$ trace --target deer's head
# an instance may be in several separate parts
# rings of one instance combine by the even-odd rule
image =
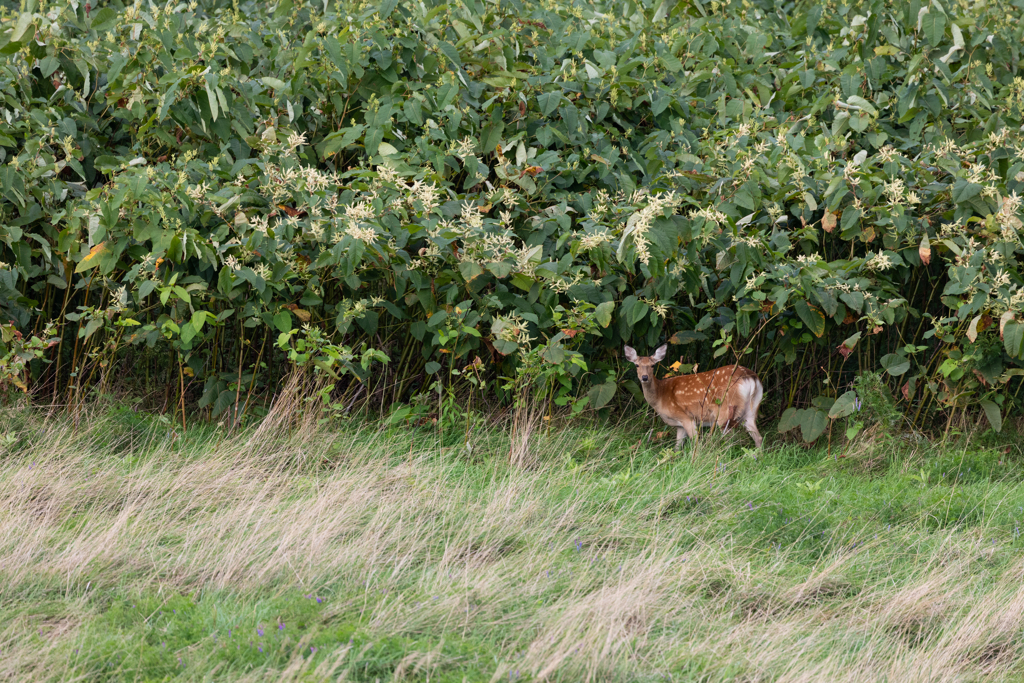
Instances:
[[[634,349],[629,346],[625,346],[624,350],[626,359],[636,365],[639,379],[644,384],[651,382],[654,378],[654,365],[658,363],[664,359],[667,351],[667,344],[659,347],[652,356],[639,357]]]

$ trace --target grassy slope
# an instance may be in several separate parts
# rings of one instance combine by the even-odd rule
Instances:
[[[68,421],[12,409],[0,414],[7,451],[0,474],[0,678],[122,680],[426,679],[432,680],[780,680],[889,681],[1002,679],[1022,675],[1024,608],[1019,526],[1024,514],[1020,450],[877,442],[840,458],[775,443],[755,459],[741,447],[748,442],[704,440],[691,457],[662,460],[667,442],[650,443],[650,423],[563,429],[536,441],[543,465],[527,472],[505,466],[506,438],[498,431],[474,434],[472,456],[457,447],[440,454],[430,433],[353,427],[284,438],[267,429],[232,438],[199,427],[182,438],[169,426],[122,409],[94,415],[76,431]]]

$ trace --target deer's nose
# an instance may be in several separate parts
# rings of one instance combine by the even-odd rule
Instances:
[[[643,374],[645,375],[642,375],[641,380],[645,382],[649,380],[649,376],[647,374]]]

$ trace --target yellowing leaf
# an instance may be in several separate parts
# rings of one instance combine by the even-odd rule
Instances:
[[[681,362],[677,361],[670,366],[671,371],[677,371],[680,367],[681,366]]]
[[[978,315],[972,320],[966,333],[968,338],[972,343],[976,341],[978,334],[978,324],[981,320],[982,315]]]
[[[75,270],[76,273],[80,273],[98,265],[100,255],[106,250],[106,242],[104,241],[92,247],[89,253],[77,266]]]
[[[1006,311],[1000,318],[999,324],[1000,338],[1004,338],[1004,331],[1007,323],[1015,319],[1015,315],[1013,311]]]

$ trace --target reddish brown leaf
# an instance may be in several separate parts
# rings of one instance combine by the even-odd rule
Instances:
[[[306,211],[302,210],[298,210],[288,206],[284,205],[277,205],[283,211],[290,217],[301,217],[306,215]]]
[[[825,231],[831,233],[834,229],[836,225],[837,221],[836,214],[832,213],[826,210],[822,219],[822,226]]]

